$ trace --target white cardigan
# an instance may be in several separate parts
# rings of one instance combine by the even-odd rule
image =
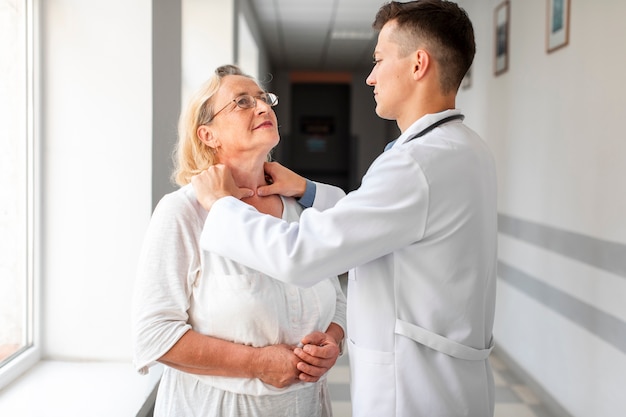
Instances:
[[[176,191],[163,197],[154,211],[146,236],[139,264],[133,308],[134,363],[137,370],[143,373],[174,345],[183,334],[191,328],[200,333],[239,343],[257,347],[281,343],[297,345],[303,336],[314,331],[325,331],[332,321],[345,328],[345,299],[336,276],[309,288],[302,288],[277,281],[264,274],[213,253],[201,251],[199,241],[207,213],[197,202],[191,184]],[[215,388],[235,393],[251,395],[274,395],[300,389],[307,384],[299,383],[284,389],[278,389],[257,379],[234,378],[194,375],[196,379]],[[283,197],[283,221],[297,222],[302,209],[294,199]]]

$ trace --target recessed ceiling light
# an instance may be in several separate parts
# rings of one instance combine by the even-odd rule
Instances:
[[[367,31],[345,30],[334,30],[331,34],[331,39],[336,39],[359,40],[370,40],[373,36],[373,31]]]

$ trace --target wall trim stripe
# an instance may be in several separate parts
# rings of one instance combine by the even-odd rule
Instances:
[[[626,278],[626,245],[599,239],[577,233],[551,227],[501,214],[498,214],[498,229],[500,233],[506,234],[568,257]]]
[[[600,310],[545,283],[520,270],[501,261],[498,261],[498,275],[501,279],[557,313],[563,316],[594,334],[619,350],[626,353],[626,323],[618,318]]]

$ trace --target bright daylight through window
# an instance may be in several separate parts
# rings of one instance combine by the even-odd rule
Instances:
[[[28,19],[31,1],[25,0],[0,0],[0,281],[0,377],[8,364],[31,346],[33,342],[32,334],[33,254],[33,175],[33,143],[32,56],[30,43],[32,27]]]

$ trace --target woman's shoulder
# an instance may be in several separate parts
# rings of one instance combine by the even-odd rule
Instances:
[[[174,214],[180,216],[198,216],[204,219],[207,214],[206,210],[199,204],[196,198],[194,190],[191,184],[187,184],[174,191],[164,195],[160,200],[155,208],[154,213],[165,214]]]

